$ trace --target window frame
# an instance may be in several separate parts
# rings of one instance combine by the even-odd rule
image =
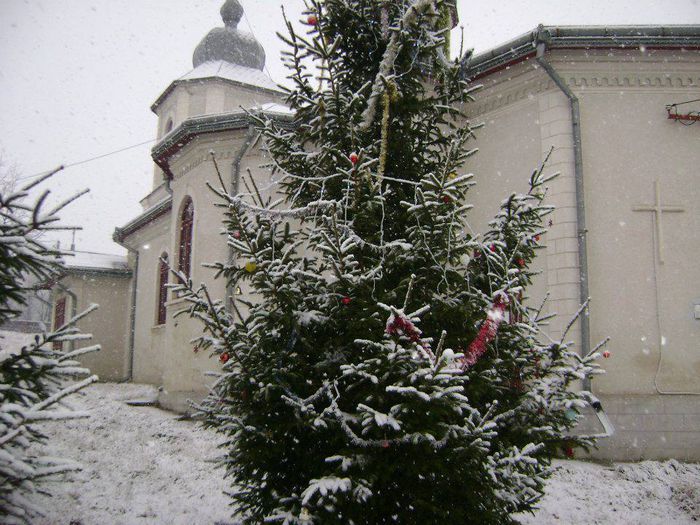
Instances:
[[[193,200],[188,195],[183,201],[179,217],[178,240],[178,271],[184,274],[187,278],[191,278],[192,262],[192,257],[194,233],[194,221],[195,213]]]
[[[159,258],[157,278],[158,288],[157,286],[156,305],[156,326],[161,326],[166,324],[167,320],[168,285],[169,283],[169,267],[168,263],[169,259],[167,252],[163,252]]]

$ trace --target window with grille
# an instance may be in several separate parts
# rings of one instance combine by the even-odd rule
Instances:
[[[157,325],[162,325],[166,323],[167,310],[166,305],[168,294],[168,287],[167,289],[169,275],[168,260],[168,255],[164,252],[161,256],[159,264],[158,281],[158,294]]]
[[[54,317],[54,321],[53,325],[54,331],[61,327],[65,324],[66,320],[66,298],[65,296],[58,299],[55,304]],[[63,342],[58,341],[53,343],[53,348],[56,350],[63,350]]]
[[[190,277],[191,273],[191,259],[193,234],[194,208],[192,200],[188,197],[182,209],[180,220],[180,234],[179,251],[178,270],[183,273],[186,277]]]

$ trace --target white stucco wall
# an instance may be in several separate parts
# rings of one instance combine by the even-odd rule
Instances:
[[[580,101],[584,184],[588,253],[589,290],[592,300],[589,319],[593,344],[609,336],[612,356],[601,363],[608,372],[592,382],[617,430],[612,438],[603,441],[595,456],[609,459],[674,458],[700,460],[699,396],[700,358],[700,321],[693,317],[694,304],[700,303],[700,185],[700,138],[697,126],[687,127],[667,119],[665,105],[697,98],[700,81],[700,54],[683,51],[642,50],[635,48],[619,50],[555,51],[546,56]],[[550,328],[552,336],[579,304],[579,272],[576,242],[576,205],[570,108],[568,100],[531,59],[479,80],[485,87],[468,113],[487,125],[478,135],[481,150],[473,162],[475,172],[495,173],[512,185],[512,169],[520,162],[533,162],[538,135],[541,156],[554,145],[548,171],[562,172],[548,193],[550,203],[557,206],[549,232],[543,239],[547,247],[537,260],[544,266],[546,283],[552,299],[550,310],[567,314]],[[659,241],[653,214],[632,209],[655,202],[655,180],[660,184],[662,205],[676,205],[684,211],[662,214],[664,264],[659,261]],[[472,192],[477,226],[484,224],[479,207],[493,208],[498,202],[493,188]],[[571,340],[580,341],[579,330],[572,331]]]
[[[54,306],[59,298],[66,297],[66,320],[70,319],[73,313],[79,314],[93,304],[98,304],[99,308],[78,322],[77,327],[84,333],[92,334],[92,340],[81,344],[77,348],[94,344],[102,345],[99,352],[84,355],[79,359],[82,365],[88,368],[103,381],[122,381],[128,379],[129,355],[128,350],[130,286],[131,278],[127,275],[113,275],[101,273],[73,271],[60,280],[61,287],[54,287]]]

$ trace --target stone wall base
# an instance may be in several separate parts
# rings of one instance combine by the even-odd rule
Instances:
[[[686,395],[598,395],[605,412],[615,428],[614,434],[609,438],[599,440],[599,447],[586,456],[595,459],[613,461],[662,460],[673,459],[683,461],[700,462],[700,396]],[[602,428],[595,415],[589,413],[576,430],[581,433],[602,432]]]

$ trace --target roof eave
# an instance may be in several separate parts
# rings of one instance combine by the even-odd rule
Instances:
[[[155,113],[158,108],[172,91],[180,84],[197,83],[202,81],[215,80],[221,81],[238,87],[243,87],[255,91],[275,95],[285,95],[284,91],[280,89],[275,89],[258,86],[226,78],[215,76],[209,76],[205,77],[188,79],[178,79],[172,82],[162,93],[150,107],[151,111]]]
[[[624,48],[642,46],[649,48],[700,48],[700,25],[650,26],[548,26],[540,25],[535,29],[517,37],[499,46],[473,56],[466,55],[462,62],[463,75],[472,80],[486,75],[499,69],[504,65],[524,60],[534,53],[538,44],[544,43],[548,49],[584,49],[607,48]]]
[[[171,157],[198,136],[205,134],[243,129],[247,129],[253,123],[251,115],[245,112],[231,113],[190,117],[181,123],[152,148],[151,155],[154,161],[164,172],[169,179],[174,178],[168,162]],[[291,124],[294,118],[293,114],[288,115],[274,112],[263,112],[264,115],[284,126]]]
[[[94,274],[124,277],[130,277],[132,273],[131,269],[107,268],[84,266],[72,266],[64,268],[64,275],[75,274]]]
[[[118,244],[123,245],[124,240],[129,236],[169,212],[172,207],[172,197],[170,196],[160,202],[131,221],[121,228],[115,228],[113,235],[113,240]]]

